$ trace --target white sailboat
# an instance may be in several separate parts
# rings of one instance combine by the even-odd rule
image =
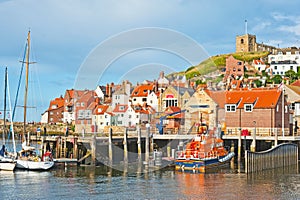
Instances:
[[[22,144],[22,149],[18,154],[17,163],[16,167],[20,169],[37,170],[47,170],[53,167],[54,163],[51,152],[45,152],[42,157],[40,157],[36,154],[35,149],[34,147],[30,146],[30,144],[27,144],[25,137],[26,129],[26,112],[27,106],[28,84],[28,80],[29,66],[30,62],[29,62],[30,40],[30,30],[28,33],[26,51],[26,62],[25,60],[26,68],[25,86],[24,103],[24,131],[23,135],[24,140]]]
[[[12,137],[14,153],[13,154],[6,151],[5,143],[6,127],[6,100],[8,85],[8,76],[7,69],[6,67],[5,72],[4,97],[4,109],[3,128],[3,138],[2,136],[3,143],[2,148],[0,151],[0,170],[12,171],[15,169],[16,163],[15,159],[16,157],[16,149],[14,137],[13,127],[12,126]],[[13,124],[11,119],[11,125],[13,126]],[[9,96],[9,103],[10,101],[10,94]],[[11,109],[11,103],[10,105],[10,111]]]

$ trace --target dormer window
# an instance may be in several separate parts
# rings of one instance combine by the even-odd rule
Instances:
[[[147,90],[143,90],[144,93],[147,93]]]
[[[253,104],[244,104],[244,111],[247,112],[252,112],[253,110]]]
[[[226,106],[225,104],[226,112],[236,112],[236,104],[227,104]]]
[[[100,108],[98,108],[98,113],[101,113],[102,111],[102,109]]]

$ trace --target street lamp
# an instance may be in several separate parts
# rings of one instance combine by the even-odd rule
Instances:
[[[256,121],[253,121],[254,126],[254,130],[253,139],[251,147],[251,151],[254,152],[256,151]]]

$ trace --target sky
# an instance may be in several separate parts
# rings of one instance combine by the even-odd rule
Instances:
[[[1,27],[0,36],[0,77],[1,89],[4,88],[4,67],[8,67],[11,103],[14,104],[20,70],[27,34],[30,28],[31,34],[31,49],[30,60],[37,63],[30,65],[30,84],[34,89],[30,89],[29,101],[28,105],[33,107],[28,115],[29,121],[40,121],[41,114],[48,108],[50,100],[65,94],[65,89],[80,88],[95,89],[97,84],[105,84],[109,82],[119,83],[126,78],[135,84],[146,79],[150,80],[157,79],[160,71],[165,71],[166,74],[176,71],[182,71],[210,56],[226,53],[235,52],[235,37],[246,33],[255,34],[257,38],[257,42],[281,47],[300,46],[300,21],[299,2],[295,0],[288,1],[276,0],[241,1],[237,0],[218,1],[192,0],[67,0],[0,0],[0,23]],[[22,112],[24,80],[20,88],[15,121],[22,121]],[[3,95],[1,95],[0,110],[3,110]],[[247,19],[247,29],[245,22]]]

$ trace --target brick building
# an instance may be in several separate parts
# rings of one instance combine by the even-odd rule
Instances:
[[[61,95],[60,97],[56,98],[55,99],[50,101],[50,104],[48,110],[45,112],[48,112],[48,119],[47,123],[52,123],[54,124],[59,123],[63,123],[63,119],[64,105],[64,99]]]
[[[234,131],[236,132],[242,129],[251,129],[255,127],[259,129],[258,133],[273,135],[277,131],[278,135],[282,135],[282,129],[283,127],[286,135],[290,133],[290,123],[289,119],[290,115],[286,99],[282,97],[282,91],[278,89],[253,89],[251,90],[245,89],[241,90],[237,90],[227,91],[225,94],[225,122],[229,133]],[[284,126],[282,126],[282,121],[284,121]]]

